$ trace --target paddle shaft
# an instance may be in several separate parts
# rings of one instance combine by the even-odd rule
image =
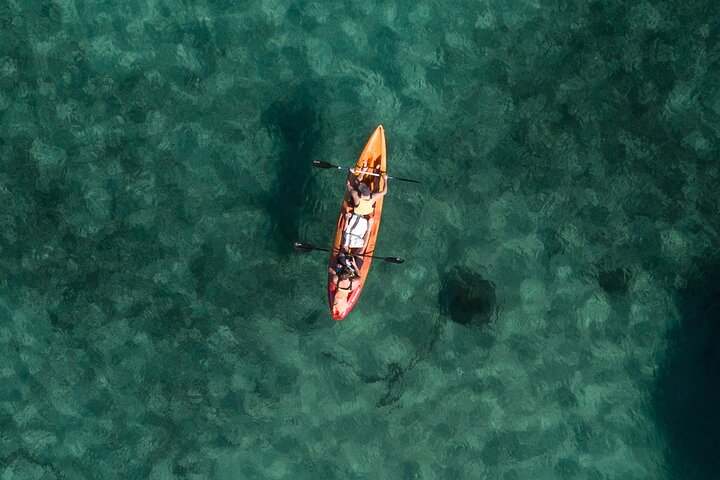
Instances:
[[[328,252],[333,252],[333,250],[324,248],[316,247],[312,245],[308,244],[302,244],[297,241],[294,245],[296,251],[301,252],[309,252],[313,250],[323,251]],[[383,257],[366,254],[346,254],[349,256],[358,256],[370,258],[379,259],[392,263],[404,263],[404,260],[397,257]]]
[[[347,256],[358,256],[376,259],[381,259],[385,260],[387,258],[396,258],[394,257],[382,257],[366,254],[361,254],[357,253],[359,254],[347,254]],[[313,249],[328,252],[332,252],[332,250],[330,249],[320,248],[316,247]]]
[[[366,175],[378,176],[379,177],[383,175],[374,172],[363,170],[357,170],[353,168],[349,168],[348,170],[354,173],[363,173]],[[390,180],[397,180],[411,182],[416,183],[420,183],[419,181],[415,180],[398,177],[387,175],[387,179]],[[339,167],[340,169],[345,168],[343,167]]]
[[[357,170],[354,168],[349,168],[348,170],[353,173],[363,173],[366,175],[378,176],[379,177],[383,175],[371,171],[363,170]],[[389,176],[388,176],[388,178],[394,178]]]
[[[355,168],[351,168],[334,165],[324,161],[313,161],[313,166],[320,168],[335,168],[341,170],[347,170],[354,173],[363,173],[367,175],[378,176],[383,175],[371,171],[361,170],[356,170]],[[416,180],[399,177],[392,176],[388,175],[386,179],[389,179],[410,182],[419,184],[420,182]]]

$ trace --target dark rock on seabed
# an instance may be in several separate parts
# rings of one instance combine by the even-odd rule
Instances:
[[[439,302],[442,313],[450,316],[451,320],[462,325],[484,325],[491,322],[496,313],[497,301],[495,287],[491,282],[485,279],[480,275],[464,267],[456,267],[446,275],[439,296]]]

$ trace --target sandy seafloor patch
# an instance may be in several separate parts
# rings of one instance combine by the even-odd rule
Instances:
[[[285,2],[116,2],[0,1],[0,478],[5,479],[502,479],[713,479],[720,473],[720,380],[718,161],[720,134],[720,8],[715,1],[621,1]],[[293,240],[329,245],[343,189],[343,173],[312,169],[311,159],[351,165],[378,123],[387,128],[390,173],[424,183],[390,183],[377,253],[405,257],[405,265],[376,262],[359,304],[345,322],[333,323],[326,308],[326,255],[293,253]],[[478,301],[462,293],[468,283],[482,294]]]

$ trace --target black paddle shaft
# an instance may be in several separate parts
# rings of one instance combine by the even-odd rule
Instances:
[[[313,166],[318,168],[329,169],[333,168],[343,170],[355,170],[351,168],[334,165],[328,162],[315,160],[313,162]],[[388,175],[387,178],[390,179],[416,183],[422,183],[416,180],[398,177]],[[375,175],[380,175],[373,172],[365,172],[366,174]]]
[[[300,253],[306,253],[315,250],[321,251],[332,252],[332,250],[323,248],[316,247],[310,244],[304,244],[299,242],[295,242],[293,246],[294,250]],[[397,257],[381,257],[372,255],[364,254],[348,254],[348,256],[358,256],[370,258],[380,259],[390,263],[400,264],[405,262],[405,260],[401,258]]]

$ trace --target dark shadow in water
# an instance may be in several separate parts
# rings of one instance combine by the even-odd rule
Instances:
[[[471,270],[464,267],[456,267],[445,275],[439,297],[439,303],[441,311],[444,315],[450,315],[451,320],[462,325],[484,325],[490,323],[496,315],[497,309],[497,298],[494,284]]]
[[[308,198],[315,184],[312,180],[314,171],[312,163],[320,135],[319,116],[314,107],[314,100],[307,86],[302,86],[292,91],[288,96],[274,102],[262,115],[262,123],[283,139],[284,144],[276,163],[276,188],[265,202],[265,206],[275,223],[275,248],[278,254],[285,254],[298,238],[300,219],[309,204],[313,203]]]
[[[654,396],[654,400],[659,422],[664,431],[668,446],[667,463],[676,478],[694,480],[716,478],[720,475],[720,293],[720,264],[709,267],[682,291],[679,300],[681,324],[669,333],[666,356],[660,368]]]
[[[618,268],[614,270],[607,270],[598,272],[597,280],[602,289],[607,293],[611,295],[617,294],[624,295],[628,293],[630,282],[632,276],[631,272],[623,268]]]

